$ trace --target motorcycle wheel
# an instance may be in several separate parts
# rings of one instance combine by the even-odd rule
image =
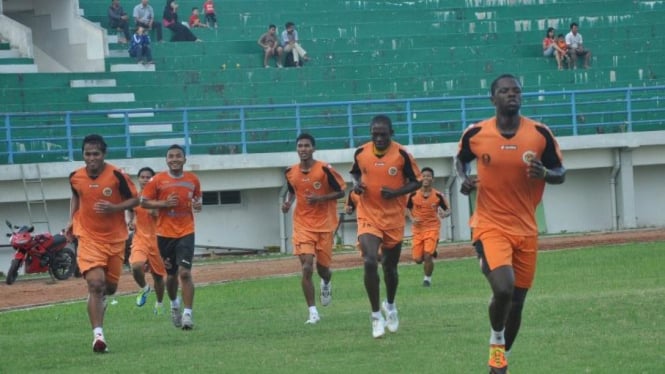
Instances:
[[[66,247],[55,253],[49,266],[49,269],[54,277],[59,280],[64,280],[68,279],[72,275],[74,271],[75,261],[75,255],[73,250],[67,247]]]
[[[7,285],[10,285],[14,283],[18,276],[18,272],[20,267],[22,264],[22,262],[16,259],[13,259],[12,261],[5,280]]]

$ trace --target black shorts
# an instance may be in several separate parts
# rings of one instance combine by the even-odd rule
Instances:
[[[195,247],[195,235],[193,233],[180,238],[170,238],[157,236],[157,242],[160,253],[164,263],[167,274],[172,275],[176,275],[180,266],[191,270]]]

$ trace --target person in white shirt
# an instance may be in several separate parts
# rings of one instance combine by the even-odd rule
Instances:
[[[568,48],[568,53],[570,57],[570,64],[574,70],[577,68],[577,61],[578,57],[584,56],[584,69],[589,68],[589,64],[591,57],[591,51],[584,48],[582,35],[578,33],[578,24],[574,22],[570,24],[570,32],[565,36],[565,40]]]
[[[302,58],[303,61],[308,61],[309,59],[306,51],[302,47],[299,42],[298,35],[293,22],[287,22],[285,25],[285,29],[281,35],[283,51],[285,54],[292,53],[293,55],[293,60],[296,67],[300,67],[300,59]]]

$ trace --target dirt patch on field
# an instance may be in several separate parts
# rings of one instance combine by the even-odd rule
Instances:
[[[11,287],[4,283],[0,284],[0,311],[30,307],[68,301],[80,300],[86,297],[87,293],[85,282],[81,279],[76,278],[51,284],[45,279],[23,279],[19,278]],[[192,274],[197,285],[296,273],[300,270],[298,262],[292,258],[263,259],[259,256],[254,259],[211,263],[195,266]],[[546,237],[540,240],[540,250],[575,248],[603,244],[660,241],[665,239],[665,229],[647,229],[618,232]],[[474,250],[468,242],[459,244],[444,244],[440,246],[438,260],[474,256]],[[361,259],[358,253],[352,251],[344,253],[336,253],[333,259],[333,268],[347,268],[361,266]],[[117,293],[124,294],[135,292],[137,288],[130,273],[123,273]],[[410,251],[404,250],[401,261],[410,261]]]

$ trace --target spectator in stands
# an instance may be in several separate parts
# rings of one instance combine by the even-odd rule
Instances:
[[[153,64],[153,62],[149,36],[143,27],[139,26],[136,31],[131,40],[129,51],[129,56],[136,58],[138,63],[147,64]]]
[[[309,59],[306,51],[302,47],[299,42],[298,33],[293,22],[287,22],[285,25],[285,29],[282,33],[281,37],[283,50],[286,54],[291,53],[293,57],[293,61],[296,67],[300,67],[300,57],[304,61],[308,61]]]
[[[557,62],[558,70],[562,70],[562,60],[561,56],[563,52],[556,42],[555,36],[555,29],[551,27],[547,30],[546,36],[543,40],[542,44],[543,52],[543,56],[548,57],[554,56]]]
[[[568,47],[565,41],[565,36],[562,34],[558,34],[557,38],[556,43],[559,48],[556,53],[559,54],[561,62],[566,64],[567,68],[570,69],[570,59],[567,52],[568,52]]]
[[[141,3],[135,6],[133,12],[133,16],[137,27],[140,26],[149,32],[150,30],[155,29],[157,37],[157,42],[162,41],[162,25],[158,22],[154,22],[154,12],[153,8],[149,4],[149,0],[141,0]]]
[[[112,0],[111,5],[108,10],[109,23],[109,27],[116,30],[119,29],[123,31],[124,38],[124,42],[120,40],[120,43],[127,43],[130,38],[128,16],[120,4],[119,0]]]
[[[570,26],[570,32],[565,36],[565,40],[568,47],[568,54],[570,57],[570,64],[574,70],[577,68],[577,58],[583,56],[584,58],[584,69],[588,68],[591,56],[591,51],[584,48],[582,35],[578,33],[578,24],[574,22]]]
[[[189,28],[179,22],[177,13],[178,5],[175,0],[169,0],[164,8],[162,24],[172,31],[171,42],[189,41],[202,41],[193,34]]]
[[[207,28],[208,26],[207,24],[203,23],[201,23],[199,13],[199,11],[197,7],[192,7],[192,12],[189,19],[189,24],[190,28]]]
[[[263,48],[264,52],[264,67],[269,69],[268,59],[273,56],[276,58],[276,64],[278,68],[282,68],[281,58],[283,50],[279,43],[277,39],[276,32],[276,27],[274,24],[270,24],[268,30],[268,31],[261,35],[261,36],[258,40],[258,44]]]
[[[214,9],[214,1],[212,0],[206,0],[203,5],[204,15],[205,13],[206,23],[208,27],[211,27],[218,28],[218,27],[215,10]]]

